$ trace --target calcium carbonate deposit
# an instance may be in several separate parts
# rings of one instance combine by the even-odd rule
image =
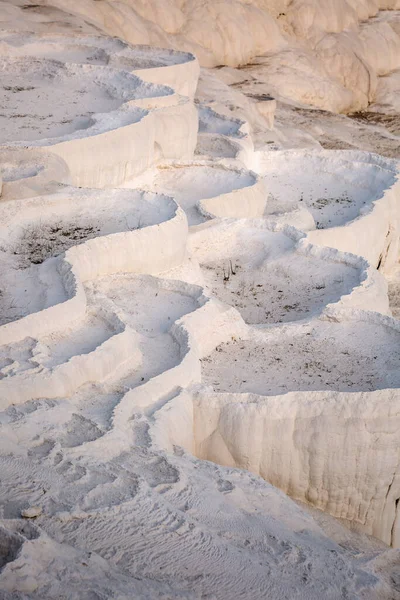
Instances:
[[[5,0],[0,5],[0,598],[6,600],[157,600],[400,600],[400,179],[400,0],[28,0]]]

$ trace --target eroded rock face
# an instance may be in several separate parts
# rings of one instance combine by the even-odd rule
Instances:
[[[398,394],[390,389],[368,395],[354,392],[350,395],[319,392],[295,392],[273,397],[261,397],[250,394],[206,394],[195,399],[195,418],[196,453],[202,458],[248,469],[260,475],[293,497],[317,507],[336,517],[352,523],[357,530],[376,536],[388,544],[399,548],[398,507],[400,490],[396,451],[399,422],[396,412],[399,404]],[[379,480],[378,491],[373,481]]]
[[[263,87],[263,71],[285,95],[337,110],[362,105],[374,95],[375,76],[396,67],[396,37],[382,15],[360,26],[379,9],[377,0],[353,2],[172,2],[60,2],[56,5],[0,2],[0,51],[7,80],[2,98],[7,119],[0,151],[0,310],[0,506],[0,586],[4,597],[56,598],[92,599],[96,597],[260,599],[383,598],[399,598],[398,552],[386,546],[399,547],[399,324],[391,315],[384,272],[395,278],[398,257],[399,215],[398,164],[369,152],[322,151],[313,135],[274,129],[273,117],[280,107]],[[190,50],[196,50],[203,64],[237,65],[264,53],[249,69],[223,68],[204,73],[194,102],[200,67]],[[377,44],[377,35],[386,46],[388,62],[363,55],[363,45]],[[99,27],[140,43],[179,47],[185,51],[138,46],[99,34]],[[269,137],[304,144],[306,149],[281,151]],[[311,513],[288,496],[314,508]]]

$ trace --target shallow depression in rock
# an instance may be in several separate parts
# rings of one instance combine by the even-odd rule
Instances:
[[[369,391],[386,388],[398,387],[400,380],[400,332],[382,324],[352,321],[337,323],[321,320],[317,320],[314,325],[290,326],[277,329],[251,331],[247,340],[234,339],[230,342],[220,345],[207,357],[202,360],[203,384],[214,386],[215,391],[250,392],[262,395],[283,394],[290,391],[326,390],[345,391]]]
[[[107,113],[115,110],[125,101],[133,98],[135,89],[141,82],[127,73],[107,68],[88,65],[66,64],[53,60],[26,58],[3,58],[1,64],[0,109],[1,143],[24,141],[32,141],[66,136],[90,127],[94,124],[93,116],[97,113]],[[23,82],[16,85],[16,81]]]
[[[360,162],[360,155],[333,154],[297,151],[290,154],[285,152],[265,153],[261,159],[260,171],[263,175],[266,187],[270,195],[270,203],[285,206],[291,203],[307,208],[312,215],[318,229],[342,226],[358,217],[361,211],[371,205],[373,201],[381,197],[385,190],[393,184],[395,180],[393,171],[385,169],[384,161],[375,162],[372,158],[370,162],[364,157],[364,162]]]
[[[335,263],[316,258],[303,256],[294,252],[271,262],[266,261],[261,268],[247,264],[240,256],[201,265],[205,282],[212,295],[238,309],[246,322],[250,324],[281,323],[300,320],[320,313],[327,304],[336,302],[344,295],[349,293],[360,282],[360,271],[342,263]]]
[[[253,186],[256,180],[255,175],[248,171],[237,169],[230,169],[220,165],[202,164],[177,164],[159,166],[156,171],[134,182],[135,186],[139,186],[152,191],[168,194],[175,198],[186,214],[190,225],[196,225],[208,219],[198,210],[198,204],[201,200],[215,198],[245,188]]]

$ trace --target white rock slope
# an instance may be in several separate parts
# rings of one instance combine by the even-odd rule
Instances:
[[[261,56],[257,67],[284,96],[337,110],[361,108],[374,97],[377,77],[397,69],[398,33],[376,11],[396,8],[396,2],[358,1],[156,2],[14,2],[0,2],[2,137],[0,151],[0,596],[9,599],[99,598],[293,600],[395,600],[400,597],[399,348],[400,324],[391,314],[386,276],[395,277],[398,258],[400,185],[397,162],[369,152],[315,150],[273,151],[273,146],[254,149],[258,131],[275,133],[269,97],[252,102],[240,92],[219,96],[222,78],[238,77],[238,70],[215,69],[221,80],[204,75],[201,104],[194,98],[200,70],[194,51],[204,65],[239,65]],[[385,62],[369,50],[378,37],[388,56]],[[229,97],[242,104],[251,124],[238,117]],[[297,52],[297,76],[305,82],[302,90],[289,75]],[[142,45],[136,47],[103,33],[117,34]]]

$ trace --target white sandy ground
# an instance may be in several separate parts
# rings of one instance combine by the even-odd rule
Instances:
[[[0,3],[0,52],[7,67],[6,111],[14,111],[18,95],[28,117],[6,120],[5,141],[29,140],[36,149],[0,148],[2,312],[8,343],[0,345],[0,597],[6,600],[140,598],[154,599],[395,600],[400,597],[399,553],[384,543],[400,546],[398,446],[399,324],[390,318],[386,280],[364,256],[356,256],[308,243],[312,234],[341,233],[375,210],[376,234],[371,243],[388,280],[393,316],[398,314],[398,203],[397,164],[370,154],[371,150],[398,158],[396,121],[381,118],[380,92],[396,107],[382,83],[387,74],[395,82],[397,65],[396,11],[377,13],[378,0],[332,3],[269,1],[256,3],[131,2],[57,1],[58,7],[17,0]],[[137,127],[124,134],[127,121],[108,114],[139,95],[147,96]],[[38,153],[37,144],[48,133],[81,139],[58,157]],[[100,29],[140,43],[184,48],[184,53],[142,47],[133,49],[119,39],[98,36]],[[309,109],[309,105],[344,111],[365,107],[368,100],[377,100],[370,112],[351,118]],[[196,51],[205,66],[231,65],[202,73],[194,110],[192,100],[198,77],[197,61],[187,52]],[[102,112],[102,131],[81,129],[93,112]],[[324,509],[325,513],[297,504],[258,474],[298,499]],[[320,151],[322,146],[368,150],[364,153]],[[394,0],[379,0],[380,8],[397,8]],[[279,96],[274,129],[272,91]],[[375,45],[385,49],[384,60],[369,50]],[[265,54],[245,69],[231,68]],[[131,74],[140,69],[149,86]],[[127,166],[129,161],[141,163],[137,171]]]

